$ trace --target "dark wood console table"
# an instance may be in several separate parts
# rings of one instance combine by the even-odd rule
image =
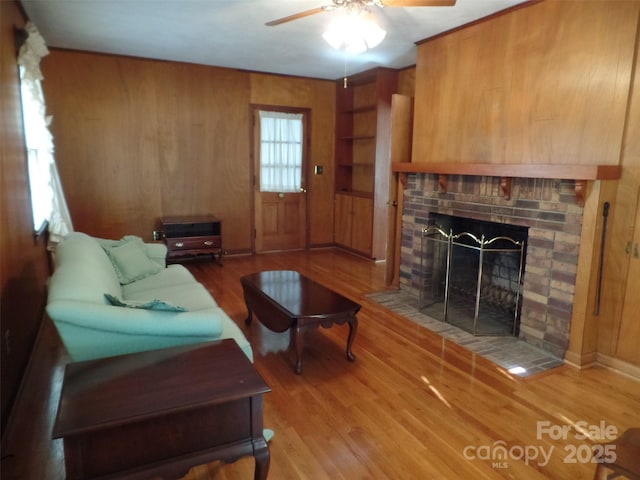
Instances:
[[[116,478],[120,479],[181,478],[191,467],[219,460],[231,462],[243,456],[255,456],[255,479],[266,479],[270,460],[269,447],[263,435],[263,395],[271,390],[233,339],[217,341],[68,364],[65,371],[58,413],[53,432],[53,438],[63,438],[67,479]]]
[[[168,251],[167,258],[168,263],[176,262],[186,258],[192,258],[202,255],[211,255],[214,260],[221,264],[223,255],[222,244],[222,233],[221,222],[218,218],[208,215],[200,216],[179,216],[165,217],[161,219],[162,228]]]

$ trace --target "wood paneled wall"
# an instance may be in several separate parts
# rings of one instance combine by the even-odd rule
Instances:
[[[397,93],[408,97],[414,97],[415,93],[416,67],[414,66],[399,71],[398,76],[398,89]]]
[[[631,277],[626,243],[639,231],[635,222],[640,184],[640,136],[640,106],[637,68],[640,32],[640,3],[636,0],[609,1],[605,0],[575,1],[542,0],[509,11],[465,28],[424,42],[418,47],[412,163],[453,163],[601,165],[622,165],[621,181],[590,182],[584,212],[569,348],[566,354],[567,361],[582,366],[598,361],[601,355],[613,355],[621,328],[623,303],[639,280]],[[608,223],[601,307],[595,314],[604,218],[602,212],[606,201],[612,206]]]
[[[640,283],[636,270],[630,269],[632,261],[637,265],[639,261],[634,252],[634,246],[640,237],[640,225],[637,220],[640,207],[640,72],[637,67],[640,60],[640,44],[636,54],[636,67],[630,103],[628,120],[623,143],[621,160],[622,174],[617,186],[617,193],[610,212],[607,254],[603,281],[605,298],[609,299],[604,306],[601,323],[598,330],[591,334],[597,337],[597,351],[607,356],[615,356],[619,341],[624,341],[624,329],[621,334],[622,317],[626,301],[631,297],[637,297]],[[638,315],[636,311],[633,318],[626,318],[623,320],[638,324]],[[640,340],[636,338],[634,348],[640,348]]]
[[[311,112],[311,147],[308,161],[309,169],[307,181],[310,236],[310,245],[324,245],[333,243],[333,230],[334,156],[335,116],[335,82],[319,81],[302,78],[253,73],[250,77],[251,93],[251,104],[284,105],[301,108],[309,108]],[[314,165],[322,165],[323,175],[314,175]]]
[[[598,164],[617,165],[619,161],[632,69],[640,2],[636,0],[616,0],[565,1],[545,0],[420,44],[418,49],[413,147],[413,162],[456,162],[558,164]]]
[[[44,62],[45,94],[54,119],[52,126],[56,144],[56,155],[75,229],[99,236],[117,238],[125,234],[135,234],[149,240],[159,218],[165,215],[215,214],[223,220],[223,247],[230,252],[250,251],[252,236],[252,181],[250,137],[251,127],[250,104],[304,107],[312,110],[311,163],[325,165],[324,175],[311,178],[309,190],[311,245],[332,243],[333,140],[334,104],[333,82],[253,73],[214,67],[54,49]]]
[[[45,283],[49,273],[44,239],[34,240],[27,169],[26,150],[22,120],[19,78],[13,28],[23,28],[26,19],[16,1],[1,1],[0,6],[0,126],[0,277],[1,285],[0,308],[1,334],[1,404],[2,432],[4,432],[7,420],[28,361],[43,314],[45,299]]]

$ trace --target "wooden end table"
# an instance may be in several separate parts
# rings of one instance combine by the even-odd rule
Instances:
[[[58,412],[53,431],[53,438],[63,438],[67,479],[110,478],[124,479],[179,478],[186,474],[191,467],[217,460],[232,462],[243,456],[255,456],[255,479],[266,479],[270,461],[269,447],[263,436],[263,397],[270,389],[233,339],[217,341],[68,364],[65,371]]]
[[[352,352],[352,345],[356,334],[358,322],[356,315],[362,306],[352,301],[295,271],[268,271],[251,274],[240,278],[248,313],[246,323],[250,325],[253,312],[263,324],[272,331],[281,332],[292,329],[296,358],[295,372],[299,375],[302,371],[303,336],[305,331],[320,326],[328,328],[335,324],[349,323],[349,331],[346,349],[347,360],[354,361],[355,357]]]
[[[222,222],[214,216],[208,215],[197,215],[193,216],[184,216],[162,217],[161,223],[167,248],[167,263],[179,262],[186,259],[209,255],[221,265],[224,253],[222,246]]]

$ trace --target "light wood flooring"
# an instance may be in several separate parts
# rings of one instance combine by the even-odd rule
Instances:
[[[627,428],[640,425],[640,382],[601,367],[580,371],[566,365],[525,378],[515,376],[487,360],[390,311],[365,297],[368,293],[384,290],[384,264],[377,264],[334,249],[309,252],[227,257],[223,266],[198,261],[187,265],[197,278],[205,284],[223,309],[243,328],[254,349],[256,367],[273,391],[265,396],[265,425],[276,432],[271,444],[270,478],[278,480],[431,479],[592,479],[596,467],[590,460],[603,426],[621,433]],[[249,328],[244,325],[246,313],[239,280],[242,275],[268,269],[294,269],[360,303],[359,326],[353,349],[357,361],[348,363],[345,356],[346,325],[311,332],[306,339],[302,375],[294,375],[288,335],[269,332],[256,321]],[[45,321],[35,350],[28,378],[2,444],[2,479],[64,479],[62,442],[50,439],[65,358],[51,322]],[[184,477],[188,480],[224,480],[253,478],[254,461],[249,457],[230,464],[215,463],[194,468]],[[565,435],[550,435],[549,430],[539,432],[539,426],[548,426],[553,434],[565,428]]]

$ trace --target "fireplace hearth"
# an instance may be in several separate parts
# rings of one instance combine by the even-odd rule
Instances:
[[[435,224],[436,215],[447,215],[471,220],[492,222],[504,227],[522,227],[527,233],[524,238],[505,233],[518,241],[526,240],[526,254],[523,261],[520,301],[517,307],[520,312],[515,328],[516,335],[521,339],[562,359],[568,346],[576,280],[583,210],[576,200],[574,180],[514,178],[511,184],[510,199],[504,199],[500,177],[481,176],[449,175],[446,192],[442,192],[437,175],[425,173],[409,173],[407,178],[403,201],[402,236],[400,267],[400,288],[415,297],[426,301],[422,254],[425,228]],[[458,315],[452,316],[451,308],[459,308],[453,298],[467,296],[477,285],[475,280],[471,288],[464,282],[462,288],[451,286],[447,322],[455,322]],[[499,283],[485,294],[486,299],[509,295],[501,288],[507,288]],[[454,228],[454,234],[469,231],[469,227],[441,225],[444,232],[450,235],[450,228]],[[501,235],[490,232],[485,234],[485,239]],[[466,302],[475,307],[473,294]],[[473,235],[481,239],[482,232]]]

